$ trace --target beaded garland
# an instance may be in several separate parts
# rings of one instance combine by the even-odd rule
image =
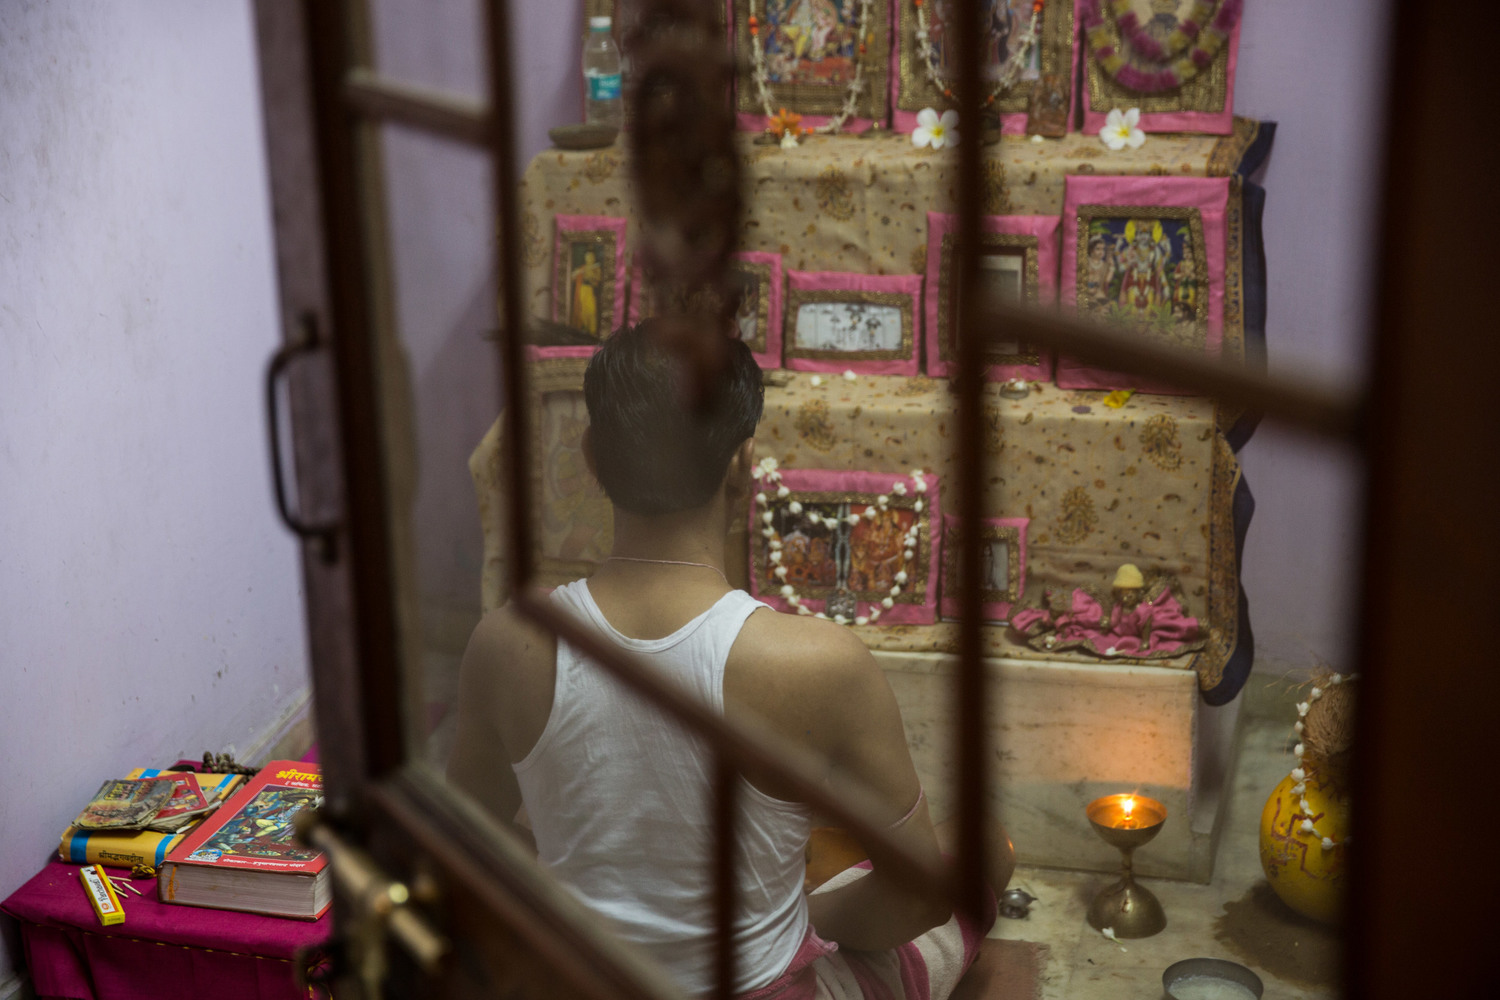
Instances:
[[[1136,46],[1134,36],[1147,37],[1131,11],[1130,21],[1135,32],[1126,32],[1119,18],[1119,10],[1128,6],[1128,0],[1109,0],[1111,12],[1115,14],[1125,37],[1119,40],[1112,35],[1101,11],[1101,0],[1080,0],[1081,25],[1100,70],[1123,87],[1141,93],[1155,93],[1177,89],[1209,66],[1237,24],[1241,13],[1243,0],[1223,0],[1211,21],[1199,29],[1196,22],[1192,35],[1182,41],[1181,48],[1186,48],[1190,41],[1206,35],[1185,54],[1174,57],[1172,47],[1179,33],[1186,34],[1180,25],[1169,39],[1166,52],[1151,39],[1151,44],[1166,58],[1158,60]],[[1161,68],[1149,71],[1130,64],[1122,50],[1128,45],[1133,54],[1148,62],[1167,63]],[[1197,17],[1201,2],[1189,16]]]
[[[1013,85],[1037,40],[1039,19],[1045,0],[1033,0],[1030,19],[1019,40],[1019,50],[1007,60],[991,91],[984,100],[984,106],[989,107]],[[953,88],[943,81],[936,65],[936,55],[931,43],[925,0],[913,0],[917,19],[916,40],[923,63],[924,74],[930,83],[948,99],[954,99]]]
[[[861,0],[855,38],[857,45],[854,74],[848,86],[844,102],[839,112],[826,123],[811,130],[819,134],[831,134],[840,131],[844,123],[854,114],[860,95],[865,88],[864,75],[864,59],[867,49],[869,14],[872,4],[871,0]],[[760,21],[755,15],[753,6],[747,20],[754,64],[752,75],[765,117],[769,120],[775,117],[765,61],[763,44],[759,34]]]
[[[1347,835],[1341,843],[1318,833],[1312,818],[1313,809],[1303,795],[1306,790],[1306,781],[1308,770],[1304,762],[1305,745],[1300,741],[1293,747],[1298,765],[1289,773],[1295,782],[1291,791],[1299,797],[1299,806],[1304,817],[1298,828],[1300,832],[1320,838],[1322,850],[1328,851],[1353,839]],[[1305,727],[1304,721],[1312,705],[1323,696],[1322,688],[1315,686],[1310,689],[1308,701],[1297,703],[1298,720],[1293,727],[1299,737],[1303,734]],[[1334,674],[1329,683],[1335,685],[1357,680],[1357,674],[1342,675]]]
[[[781,597],[800,614],[833,621],[842,625],[865,625],[877,622],[885,609],[889,610],[910,579],[908,569],[916,555],[922,518],[918,517],[904,537],[902,562],[888,595],[877,604],[871,604],[866,614],[849,617],[842,614],[829,615],[824,612],[814,612],[805,604],[793,585],[786,582],[788,571],[782,560],[782,542],[774,527],[775,511],[764,509],[761,518],[764,526],[760,532],[767,541],[768,559],[774,568],[771,573],[782,582],[779,592]],[[755,497],[757,504],[767,508],[772,499],[787,500],[791,491],[783,483],[777,460],[768,457],[761,460],[752,470],[752,477],[764,487]],[[890,494],[880,494],[875,505],[868,506],[863,514],[848,514],[848,524],[856,524],[863,518],[872,520],[890,505]],[[913,509],[919,516],[926,507],[920,494],[926,494],[927,486],[922,469],[912,471],[913,490],[920,495],[914,500]],[[903,497],[908,492],[904,480],[897,480],[891,486],[890,493]],[[791,514],[801,514],[801,502],[793,500],[787,504]],[[813,511],[808,517],[815,525],[825,519]]]

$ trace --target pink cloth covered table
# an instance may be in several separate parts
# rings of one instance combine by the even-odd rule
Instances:
[[[77,865],[53,861],[0,905],[0,909],[20,920],[27,965],[38,998],[60,997],[97,1000],[184,1000],[211,997],[215,1000],[277,1000],[327,996],[327,991],[299,989],[295,961],[298,949],[324,944],[332,929],[331,913],[311,922],[158,902],[154,879],[135,880],[143,895],[120,893],[127,917],[123,925],[101,926],[81,888]],[[105,869],[112,875],[129,874],[122,869]]]

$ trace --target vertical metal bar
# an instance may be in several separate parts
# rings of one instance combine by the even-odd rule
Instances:
[[[716,995],[723,1000],[733,1000],[736,960],[733,927],[735,910],[737,905],[735,872],[736,836],[735,827],[739,774],[726,753],[716,751],[714,773],[713,832],[715,838],[713,879],[715,896]]]
[[[532,498],[527,471],[531,468],[529,431],[530,423],[528,381],[524,360],[525,317],[521,293],[521,272],[518,254],[518,204],[513,134],[514,96],[509,70],[509,5],[501,0],[490,0],[485,6],[485,34],[489,92],[488,148],[491,154],[499,257],[498,280],[500,291],[500,357],[504,404],[508,412],[502,428],[502,455],[511,459],[504,473],[510,501],[510,589],[513,594],[527,586],[533,571],[533,555],[530,540]]]
[[[981,176],[981,40],[986,37],[981,28],[978,0],[963,0],[957,6],[956,38],[960,38],[957,86],[960,124],[968,139],[958,145],[960,214],[957,265],[959,277],[958,372],[957,505],[965,543],[961,553],[961,589],[959,635],[960,666],[955,681],[957,733],[960,877],[956,905],[976,917],[984,910],[986,881],[984,848],[988,774],[985,740],[986,703],[982,639],[980,531],[986,476],[982,434],[985,340],[980,325],[983,315],[978,277]]]

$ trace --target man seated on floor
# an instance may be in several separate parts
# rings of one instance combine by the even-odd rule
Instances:
[[[887,805],[890,834],[905,850],[936,863],[941,850],[907,745],[894,694],[870,652],[850,630],[829,621],[778,613],[726,582],[725,552],[730,516],[751,489],[755,431],[763,406],[762,375],[745,344],[734,339],[709,413],[693,416],[682,407],[682,374],[674,357],[659,347],[650,320],[607,339],[588,364],[584,390],[591,424],[583,440],[586,460],[614,507],[614,551],[590,578],[558,588],[549,598],[604,640],[644,656],[718,712],[755,715],[788,744],[801,744],[825,760],[829,785],[860,783]],[[714,986],[714,922],[711,884],[713,759],[705,746],[570,647],[501,607],[477,626],[461,665],[457,738],[448,773],[453,781],[507,821],[525,804],[541,862],[626,938],[645,948],[692,995]],[[812,814],[773,775],[749,771],[738,796],[737,992],[767,997],[904,996],[906,985],[920,983],[934,1000],[948,996],[994,919],[978,926],[897,882],[877,851],[870,870],[849,870],[809,897],[802,888]],[[1015,865],[1009,843],[996,828],[991,863],[994,887],[1002,889]],[[512,768],[494,767],[497,751],[506,754]]]

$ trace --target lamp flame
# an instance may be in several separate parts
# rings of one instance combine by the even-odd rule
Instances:
[[[1125,799],[1123,803],[1123,811],[1126,818],[1129,819],[1132,814],[1134,803],[1134,799],[1133,796]]]

